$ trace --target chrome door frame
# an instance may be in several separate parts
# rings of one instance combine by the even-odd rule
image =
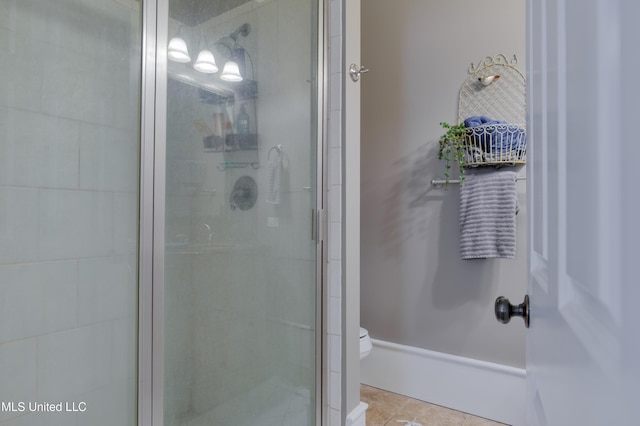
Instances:
[[[141,151],[140,161],[139,242],[139,303],[138,350],[138,426],[162,426],[164,422],[164,332],[164,233],[165,223],[166,151],[167,74],[166,47],[168,43],[169,0],[141,0],[142,14],[142,46],[141,51],[142,71],[140,125]],[[325,159],[327,155],[326,131],[327,117],[326,87],[328,0],[317,0],[317,56],[316,95],[317,99],[316,208],[318,212],[316,250],[316,396],[315,417],[317,426],[326,424],[328,418],[324,401],[328,400],[325,333],[326,327],[326,282],[327,236],[326,209],[327,172]]]
[[[316,209],[322,213],[317,216],[318,229],[316,229],[317,240],[316,261],[316,347],[315,355],[316,363],[316,426],[328,425],[328,410],[325,401],[329,401],[327,337],[325,331],[327,330],[328,282],[327,270],[328,250],[327,237],[328,233],[327,208],[328,172],[326,158],[328,158],[327,128],[328,110],[328,100],[326,96],[328,92],[327,66],[328,60],[328,0],[317,0],[317,69],[316,82],[317,112],[316,195]]]
[[[140,5],[142,9],[141,82],[140,123],[140,188],[139,211],[139,269],[138,324],[138,425],[152,425],[153,393],[153,357],[154,353],[153,338],[153,298],[154,206],[155,140],[156,64],[157,4],[156,0],[141,0]]]

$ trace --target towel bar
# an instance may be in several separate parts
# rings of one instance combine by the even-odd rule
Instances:
[[[276,151],[277,156],[278,155],[282,155],[283,149],[283,148],[282,144],[279,144],[275,146],[272,146],[269,150],[267,154],[267,159],[270,159],[270,156],[272,151]]]
[[[443,179],[435,179],[431,180],[431,185],[435,186],[449,184],[458,184],[462,181],[456,179],[456,180],[453,179],[448,181]],[[522,180],[526,180],[526,176],[516,176],[516,181]]]

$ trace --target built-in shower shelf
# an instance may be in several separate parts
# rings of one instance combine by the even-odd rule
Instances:
[[[258,136],[255,132],[250,134],[230,134],[223,138],[219,136],[212,135],[204,137],[203,142],[205,152],[224,152],[247,151],[258,151]]]

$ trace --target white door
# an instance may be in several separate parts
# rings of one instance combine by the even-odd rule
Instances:
[[[528,424],[533,425],[639,425],[638,410],[640,400],[640,345],[635,316],[640,287],[636,265],[640,260],[638,245],[640,238],[640,193],[634,171],[640,152],[640,142],[637,136],[640,56],[637,44],[640,39],[640,3],[635,0],[529,0],[528,5],[528,113],[530,153],[528,170],[529,218],[529,292],[531,304],[531,322],[527,335]]]

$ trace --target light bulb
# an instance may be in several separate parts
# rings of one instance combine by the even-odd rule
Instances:
[[[240,73],[239,68],[237,63],[233,61],[228,61],[225,65],[221,74],[220,77],[222,80],[232,82],[238,82],[244,80]]]
[[[211,74],[216,73],[219,69],[215,62],[215,59],[211,51],[205,49],[200,51],[197,59],[193,67],[199,72]]]
[[[169,60],[176,62],[183,63],[188,63],[191,59],[189,55],[188,50],[186,43],[181,37],[175,37],[170,40],[168,47],[167,55]]]

